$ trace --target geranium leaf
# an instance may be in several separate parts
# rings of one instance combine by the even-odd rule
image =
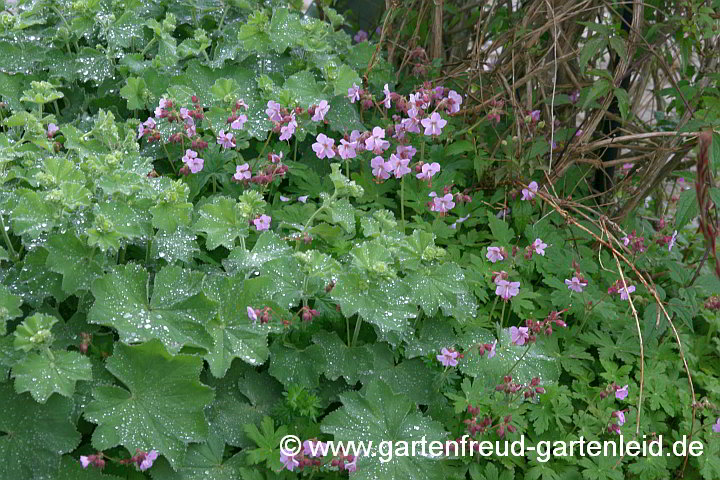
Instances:
[[[122,445],[130,452],[140,449],[146,451],[154,449],[166,457],[175,469],[179,466],[188,443],[205,441],[208,433],[203,408],[213,400],[213,390],[198,381],[203,362],[198,356],[184,355],[171,356],[159,341],[154,340],[141,345],[130,346],[117,342],[113,355],[106,363],[106,367],[126,388],[115,386],[97,386],[93,391],[94,400],[85,408],[85,418],[98,425],[92,436],[93,445],[100,450]]]

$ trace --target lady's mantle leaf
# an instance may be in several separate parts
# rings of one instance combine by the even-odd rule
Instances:
[[[72,407],[72,400],[55,395],[45,404],[35,403],[28,394],[16,395],[9,383],[0,385],[0,404],[2,404],[2,414],[0,420],[0,479],[11,479],[53,478],[60,461],[60,455],[74,450],[79,443],[81,437],[69,420]]]
[[[0,334],[4,335],[6,332],[6,321],[22,315],[21,309],[19,307],[23,304],[22,299],[18,296],[11,294],[7,286],[0,285]]]
[[[268,358],[267,336],[271,331],[280,331],[279,323],[263,325],[250,320],[247,313],[247,307],[258,308],[265,306],[265,295],[272,287],[272,280],[268,276],[244,280],[242,274],[235,277],[208,277],[203,287],[206,294],[220,305],[218,315],[206,325],[214,341],[214,346],[205,357],[209,364],[211,373],[218,378],[224,376],[235,357],[253,365],[263,364]]]
[[[209,348],[212,344],[212,340],[203,326],[212,313],[213,305],[201,291],[202,273],[185,270],[175,266],[168,266],[156,274],[152,298],[148,300],[148,273],[140,266],[132,264],[122,266],[118,266],[114,271],[95,281],[92,288],[92,292],[96,300],[88,315],[88,322],[112,327],[118,330],[121,340],[127,343],[141,342],[156,338],[161,340],[170,351],[177,352],[186,344]]]
[[[321,431],[334,435],[334,441],[372,441],[375,449],[384,441],[400,442],[425,441],[442,441],[446,434],[440,423],[429,419],[418,412],[413,402],[405,394],[394,394],[388,385],[379,381],[374,381],[367,386],[366,394],[362,396],[357,392],[350,392],[340,395],[343,407],[329,414],[322,423]],[[445,476],[441,461],[419,455],[413,456],[395,456],[385,464],[380,462],[381,452],[375,451],[375,456],[360,456],[357,461],[357,469],[353,477],[356,480],[404,479],[417,480],[443,479]]]
[[[186,355],[171,356],[159,341],[154,340],[138,346],[127,346],[121,343],[116,344],[113,356],[106,363],[106,367],[127,389],[115,386],[97,386],[93,391],[94,400],[85,409],[85,418],[98,425],[92,436],[93,446],[101,450],[121,445],[133,454],[137,448],[146,451],[154,449],[165,456],[175,469],[181,463],[187,443],[204,441],[207,436],[207,425],[203,410],[213,399],[212,389],[201,384],[198,379],[202,366],[201,357]]]
[[[248,232],[248,219],[243,216],[235,201],[226,197],[216,197],[212,203],[208,203],[199,208],[199,218],[194,227],[197,232],[202,232],[206,234],[206,246],[210,251],[222,245],[230,249],[234,248],[236,238],[240,237],[244,238]]]
[[[219,436],[211,434],[207,443],[191,445],[188,449],[187,454],[175,472],[166,461],[161,458],[153,469],[152,474],[154,480],[235,480],[241,478],[240,469],[245,463],[242,452],[237,454],[225,461],[223,459],[225,444]]]
[[[427,267],[408,276],[405,280],[411,286],[413,299],[417,301],[427,316],[433,316],[440,307],[444,316],[452,316],[460,320],[465,320],[475,316],[477,306],[467,287],[461,268],[454,263],[446,263],[438,266]]]
[[[44,353],[32,352],[22,361],[14,366],[12,374],[15,379],[15,390],[20,393],[28,391],[37,402],[44,403],[55,392],[67,397],[71,397],[75,390],[75,383],[79,380],[92,380],[91,364],[87,357],[73,351],[54,351],[52,359]]]

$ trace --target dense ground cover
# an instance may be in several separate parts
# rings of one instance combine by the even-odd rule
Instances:
[[[462,114],[474,94],[460,82],[433,80],[439,62],[417,61],[411,76],[398,76],[380,44],[343,32],[344,18],[327,7],[321,20],[304,16],[289,2],[5,2],[0,40],[0,229],[0,399],[0,479],[139,479],[404,478],[662,479],[683,471],[687,478],[720,478],[720,392],[717,333],[720,286],[692,220],[699,214],[707,232],[717,189],[693,189],[693,171],[673,183],[672,194],[649,199],[619,224],[593,211],[596,203],[572,201],[591,194],[584,168],[568,168],[560,181],[548,186],[539,165],[578,133],[575,124],[554,125],[540,109],[521,111],[499,98],[472,120]],[[575,440],[662,439],[666,448],[685,434],[705,446],[702,456],[492,456],[396,456],[386,463],[373,456],[313,455],[310,445],[330,440],[449,441],[467,434],[479,440]],[[599,92],[590,86],[556,97],[573,114],[597,107]],[[699,165],[713,168],[720,157],[717,135],[705,134],[700,142]],[[279,442],[288,433],[310,442],[295,456],[281,455]],[[522,136],[497,136],[497,129],[522,125]],[[632,181],[632,164],[620,174]]]

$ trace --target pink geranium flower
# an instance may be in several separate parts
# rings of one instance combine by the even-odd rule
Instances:
[[[455,202],[453,200],[453,195],[449,193],[444,195],[443,197],[439,197],[435,192],[431,192],[428,196],[433,197],[429,210],[445,214],[455,206]]]
[[[360,87],[358,87],[354,82],[352,87],[348,88],[348,97],[351,103],[355,103],[355,102],[360,100]]]
[[[227,149],[235,147],[235,142],[233,136],[231,132],[226,133],[222,129],[217,136],[217,143],[223,147]]]
[[[440,135],[442,132],[442,130],[447,123],[437,112],[433,112],[431,116],[422,120],[421,123],[423,127],[425,127],[424,135],[429,136]]]
[[[236,172],[233,176],[234,179],[238,181],[249,180],[252,175],[248,163],[244,163],[246,164],[236,166]]]
[[[187,149],[185,154],[182,158],[183,161],[188,167],[192,173],[197,173],[203,170],[204,165],[204,161],[202,158],[198,158],[198,153],[190,149]]]
[[[372,173],[376,179],[385,180],[389,178],[391,169],[390,167],[381,156],[375,156],[371,161]]]
[[[278,103],[271,100],[267,104],[267,108],[265,112],[268,116],[270,121],[275,122],[282,122],[283,118],[281,112],[282,106]]]
[[[511,326],[510,329],[511,340],[515,345],[521,346],[525,344],[529,338],[529,331],[528,327],[519,327]]]
[[[338,152],[340,156],[343,160],[354,158],[357,156],[356,150],[357,144],[356,142],[349,142],[342,138],[338,147]]]
[[[313,151],[314,151],[319,159],[328,158],[334,158],[335,154],[334,148],[334,139],[328,137],[322,133],[316,137],[316,142],[312,146]]]
[[[565,279],[565,283],[568,287],[568,289],[578,293],[582,293],[585,286],[587,286],[587,282],[581,281],[577,276],[573,276],[571,280]]]
[[[506,280],[497,280],[496,283],[496,289],[495,293],[506,301],[515,296],[519,293],[520,282],[510,282]]]
[[[315,109],[314,115],[311,117],[312,121],[318,122],[323,121],[330,108],[329,104],[326,100],[322,100],[319,104]]]
[[[450,114],[456,113],[460,110],[460,106],[463,102],[462,96],[455,91],[450,89],[448,96],[449,106],[447,110]]]
[[[537,192],[538,188],[538,186],[537,182],[533,181],[527,186],[530,188],[523,188],[522,191],[522,200],[526,201],[527,200],[532,200]]]
[[[385,99],[384,97],[383,103],[386,109],[392,108],[391,107],[391,95],[387,84],[384,85],[384,89]]]
[[[374,127],[371,136],[365,140],[365,148],[370,151],[372,151],[377,154],[381,153],[389,148],[389,142],[385,140],[384,141],[386,132],[382,127]]]
[[[271,217],[264,214],[253,220],[253,223],[257,231],[265,231],[269,229],[271,221]]]
[[[428,164],[423,164],[421,168],[421,173],[416,174],[416,178],[429,181],[434,175],[440,171],[440,163],[435,162]]]
[[[398,179],[411,172],[411,170],[408,166],[410,160],[397,157],[395,154],[391,154],[389,161],[386,163],[389,169]]]
[[[493,263],[504,260],[506,256],[504,250],[500,247],[496,247],[490,246],[492,247],[488,247],[488,252],[487,250],[486,258]]]
[[[629,392],[629,387],[630,386],[626,385],[624,387],[620,388],[616,388],[615,395],[617,399],[623,400],[628,396]]]
[[[452,367],[457,366],[458,362],[457,358],[458,356],[458,352],[449,350],[446,348],[442,348],[441,352],[442,353],[436,356],[437,360],[441,362],[445,367]]]
[[[246,115],[242,114],[238,115],[236,119],[231,123],[231,128],[237,130],[243,129],[244,128],[244,124],[247,122],[248,118]]]
[[[548,245],[545,243],[539,238],[538,238],[530,245],[534,252],[542,256],[546,255],[545,254],[545,249]]]

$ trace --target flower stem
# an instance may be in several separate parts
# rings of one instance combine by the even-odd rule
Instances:
[[[533,344],[528,344],[527,348],[525,350],[521,356],[514,364],[511,368],[506,374],[505,376],[508,376],[514,369],[523,359],[529,351],[532,345]]]
[[[19,259],[19,255],[15,251],[13,247],[4,224],[4,220],[2,214],[0,214],[0,229],[2,229],[2,232],[5,243],[9,251],[11,258],[15,261]]]
[[[360,331],[360,328],[362,324],[362,318],[358,315],[356,322],[352,341],[351,346],[356,346]]]
[[[400,199],[401,207],[401,219],[402,231],[404,235],[405,233],[405,223],[404,202],[404,180],[405,176],[404,175],[401,179]]]
[[[501,328],[504,328],[504,313],[507,301],[506,303],[504,300],[501,313],[501,317],[500,321],[501,325]]]

